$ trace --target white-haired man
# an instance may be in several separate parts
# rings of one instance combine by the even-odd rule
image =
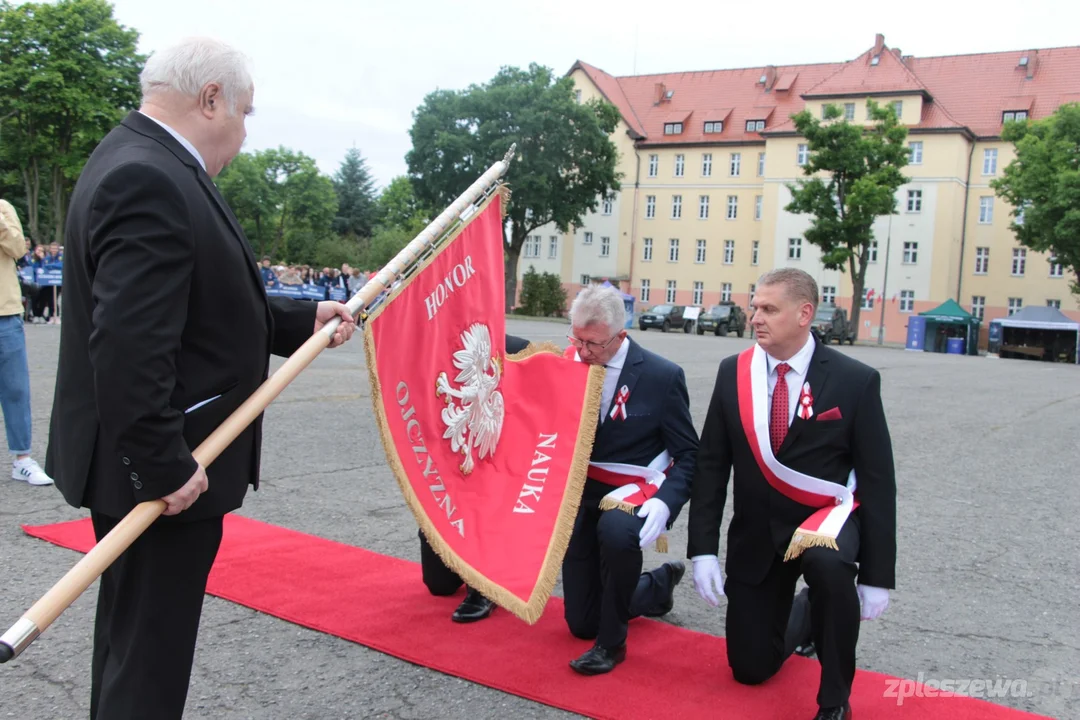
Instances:
[[[244,56],[218,41],[192,38],[151,56],[142,74],[143,104],[112,130],[91,155],[72,194],[67,220],[64,271],[65,307],[46,465],[69,504],[89,508],[98,540],[138,503],[161,498],[168,509],[101,577],[95,628],[90,711],[91,718],[180,718],[184,710],[207,577],[221,542],[223,515],[241,506],[247,487],[258,483],[262,423],[255,421],[205,470],[191,452],[265,380],[270,354],[289,355],[334,316],[343,320],[331,346],[348,341],[356,324],[343,304],[268,299],[256,261],[237,220],[211,180],[234,158],[246,137],[245,118],[251,113],[254,88]]]
[[[669,562],[648,573],[642,573],[642,549],[655,541],[671,524],[689,498],[698,440],[692,421],[684,373],[679,366],[641,347],[626,335],[624,302],[620,293],[611,287],[589,286],[572,303],[568,354],[581,362],[606,366],[600,415],[581,504],[563,564],[565,619],[573,636],[595,641],[593,646],[569,665],[584,676],[607,673],[625,659],[629,619],[639,616],[662,616],[672,609],[674,587],[681,579],[686,567],[680,561]]]
[[[891,441],[881,400],[879,371],[816,342],[809,332],[819,297],[814,279],[801,269],[783,268],[766,273],[757,283],[752,319],[757,345],[721,362],[701,438],[689,512],[689,557],[693,558],[695,588],[710,605],[718,605],[718,595],[727,594],[726,636],[728,659],[735,681],[758,685],[773,676],[797,647],[813,644],[821,664],[817,720],[848,720],[860,619],[876,619],[885,609],[895,581],[896,539],[896,492]],[[725,584],[717,557],[721,523],[732,468],[734,472],[734,515],[729,528]],[[792,600],[800,574],[809,587]]]

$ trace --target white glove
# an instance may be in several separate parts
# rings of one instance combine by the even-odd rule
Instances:
[[[888,606],[889,602],[889,591],[886,589],[859,584],[857,590],[861,607],[861,620],[873,620],[879,618]]]
[[[715,607],[719,604],[718,596],[724,596],[722,573],[718,557],[714,555],[702,555],[692,557],[693,565],[694,585],[698,593],[706,602]]]
[[[641,549],[653,543],[665,529],[671,514],[670,509],[663,501],[654,497],[645,501],[638,511],[637,516],[641,518],[645,518],[645,522],[639,534]]]

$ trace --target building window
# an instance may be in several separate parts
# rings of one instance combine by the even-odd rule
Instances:
[[[759,241],[752,241],[751,265],[756,267],[759,263]]]
[[[982,174],[985,175],[996,175],[998,151],[997,149],[984,149],[983,167]]]
[[[648,195],[646,198],[646,219],[650,219],[655,218],[656,201],[656,197],[653,195]]]
[[[740,176],[741,170],[741,153],[732,153],[730,157],[730,176],[735,177]]]
[[[669,262],[678,262],[679,258],[679,239],[673,239],[675,238],[669,240]]]
[[[702,177],[711,177],[712,157],[712,153],[706,153],[702,155]]]
[[[898,120],[902,119],[903,109],[903,101],[895,101],[891,104]]]
[[[600,257],[609,257],[610,253],[610,237],[601,237],[600,253]]]
[[[584,235],[584,241],[583,241],[585,245],[591,245],[593,242],[593,232],[585,232]]]
[[[672,208],[671,215],[672,219],[681,219],[681,209],[682,199],[681,195],[674,195],[672,198]]]
[[[763,201],[763,196],[757,195],[755,198],[755,205],[754,220],[760,221],[762,217]]]
[[[652,261],[653,253],[653,238],[643,238],[643,261],[648,262]]]
[[[913,265],[917,263],[918,242],[913,241],[904,242],[903,249],[903,264]]]
[[[692,304],[697,305],[703,304],[703,282],[699,281],[695,281],[693,284],[693,297]]]
[[[749,297],[748,304],[751,310],[751,315],[753,311],[753,304],[754,298],[756,291],[756,285],[754,284],[749,285],[748,299]]]
[[[708,219],[709,213],[709,196],[704,195],[699,198],[699,219]]]
[[[864,288],[862,295],[861,310],[872,310],[874,306],[874,297],[872,294],[872,290]]]
[[[1008,300],[1008,315],[1010,316],[1022,309],[1023,303],[1021,298],[1014,298],[1010,297]]]
[[[922,190],[908,190],[907,207],[907,211],[910,213],[917,213],[921,212],[922,200]]]
[[[528,236],[524,248],[524,255],[526,258],[539,257],[540,236]]]
[[[609,197],[603,200],[602,209],[602,214],[606,216],[610,216],[613,211],[613,199]]]
[[[706,257],[707,241],[704,239],[698,239],[696,247],[696,256],[695,263],[706,263]]]
[[[836,286],[821,286],[821,300],[822,304],[833,305],[835,304],[836,296]]]
[[[922,164],[923,154],[923,142],[921,141],[909,142],[909,164],[916,165]]]
[[[667,282],[666,303],[674,303],[676,299],[676,280],[669,280]]]
[[[549,251],[548,255],[549,259],[553,259],[557,257],[558,241],[559,238],[556,236],[549,236]]]
[[[581,285],[588,286],[591,282],[591,276],[584,273],[581,277]]]
[[[788,259],[797,260],[801,259],[802,242],[802,238],[790,238],[789,240]]]
[[[988,272],[988,268],[990,251],[989,247],[976,247],[975,269],[974,272],[977,275],[986,275]]]
[[[1014,248],[1013,251],[1011,274],[1016,277],[1020,277],[1024,276],[1026,267],[1026,248]]]
[[[575,90],[575,100],[579,105],[582,101],[582,92],[580,89],[576,89],[578,90]]]
[[[985,309],[985,296],[972,296],[972,307],[971,311],[972,315],[981,321],[984,319]]]
[[[1047,307],[1048,307],[1060,310],[1061,304],[1060,299],[1049,299],[1046,301]]]
[[[723,121],[708,121],[704,123],[704,133],[709,134],[718,134],[723,132]]]
[[[726,265],[730,265],[734,264],[735,242],[732,238],[724,241],[724,254],[723,263]]]
[[[844,103],[844,119],[849,122],[854,121],[855,117],[855,103]]]
[[[809,155],[808,144],[799,144],[797,150],[797,166],[804,166],[808,163]]]
[[[876,263],[878,260],[878,240],[873,240],[869,243],[868,252],[868,256],[867,263]]]
[[[758,156],[757,171],[757,177],[763,177],[765,173],[765,168],[766,152],[759,152]]]
[[[721,302],[730,302],[732,295],[732,284],[727,282],[722,283],[721,290]]]
[[[1002,120],[1003,124],[1008,122],[1017,121],[1025,121],[1028,117],[1028,111],[1024,110],[1020,110],[1016,111],[1004,111]]]
[[[914,292],[911,290],[901,290],[899,294],[900,300],[899,312],[910,313],[914,311]]]
[[[727,220],[733,220],[737,218],[738,202],[738,197],[734,195],[729,195],[727,199]]]
[[[682,153],[675,156],[675,160],[674,177],[683,177],[685,173],[685,157]]]
[[[657,154],[650,154],[649,157],[648,173],[648,177],[657,177],[658,173],[658,169],[659,159]]]
[[[683,123],[679,122],[675,123],[665,123],[664,128],[664,135],[677,135],[683,133]]]
[[[642,279],[641,282],[640,298],[643,303],[648,303],[650,299],[650,279]]]
[[[746,132],[759,132],[764,130],[765,124],[765,120],[747,120],[745,127]]]
[[[1057,257],[1051,257],[1049,260],[1050,269],[1049,276],[1052,278],[1059,278],[1063,277],[1063,264],[1057,261]]]
[[[992,224],[993,220],[993,196],[980,196],[979,221],[980,224]]]

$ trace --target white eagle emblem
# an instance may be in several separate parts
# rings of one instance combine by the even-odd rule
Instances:
[[[460,468],[467,476],[474,468],[472,449],[476,447],[479,460],[494,454],[501,432],[504,416],[504,400],[497,388],[501,377],[501,359],[492,354],[492,345],[489,331],[486,325],[475,323],[461,335],[463,349],[453,353],[453,365],[460,371],[454,381],[462,384],[457,391],[451,386],[446,372],[440,372],[436,384],[436,395],[445,396],[446,406],[440,414],[447,427],[443,437],[450,440],[452,450],[465,456]],[[454,402],[455,398],[461,401],[460,405]]]

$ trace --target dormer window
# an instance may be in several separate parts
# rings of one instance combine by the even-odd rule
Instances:
[[[746,123],[746,132],[759,132],[765,129],[765,120],[748,120]]]
[[[721,121],[704,122],[704,134],[718,134],[723,132],[723,122]]]
[[[1002,120],[1003,124],[1014,121],[1026,121],[1028,118],[1028,110],[1016,110],[1014,111],[1007,111],[1003,112],[1003,118]]]
[[[682,134],[683,130],[683,123],[679,122],[673,123],[665,123],[664,128],[664,135],[675,135]]]

